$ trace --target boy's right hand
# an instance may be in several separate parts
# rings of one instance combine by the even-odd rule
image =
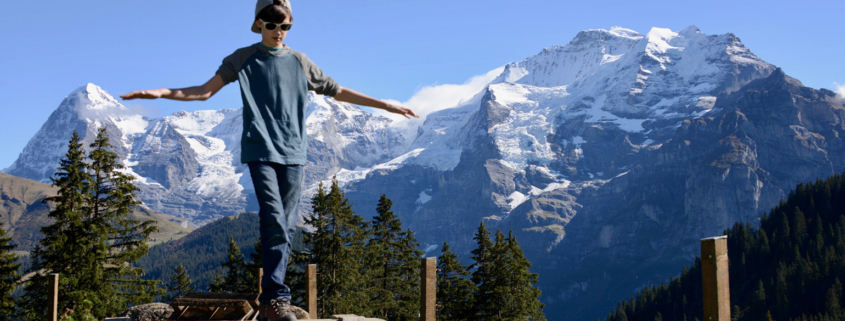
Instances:
[[[167,93],[163,91],[167,89],[156,89],[154,90],[149,90],[133,91],[127,94],[121,95],[120,97],[125,100],[129,100],[138,98],[141,99],[156,99],[161,97]]]

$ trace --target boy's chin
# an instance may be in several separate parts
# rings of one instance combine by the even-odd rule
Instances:
[[[283,39],[281,40],[271,39],[267,39],[269,40],[264,41],[264,43],[271,46],[272,47],[281,47]]]

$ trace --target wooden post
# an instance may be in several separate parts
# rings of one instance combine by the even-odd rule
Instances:
[[[263,276],[263,268],[259,268],[258,271],[257,283],[258,291],[257,293],[260,294],[262,293],[262,285],[261,287]]]
[[[311,320],[312,319],[317,319],[317,264],[310,264],[307,266],[306,277],[306,299],[307,297],[306,308]]]
[[[57,321],[58,319],[57,308],[58,310],[58,302],[59,280],[59,274],[55,273],[49,275],[52,277],[50,278],[52,286],[52,292],[53,292],[51,305],[50,312],[50,321]]]
[[[701,252],[703,301],[704,321],[730,321],[731,317],[730,305],[729,270],[727,240],[727,236],[701,239]]]
[[[421,274],[420,317],[420,321],[435,321],[436,305],[436,257],[435,257],[421,259]]]

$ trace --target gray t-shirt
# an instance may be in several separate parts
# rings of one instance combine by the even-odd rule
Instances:
[[[253,161],[263,161],[289,165],[305,165],[306,159],[307,135],[305,121],[305,112],[309,90],[323,95],[334,96],[341,87],[332,78],[325,75],[305,54],[290,49],[286,46],[275,54],[257,43],[247,47],[239,49],[224,59],[217,72],[226,84],[239,80],[243,104],[243,131],[241,139],[241,164]]]

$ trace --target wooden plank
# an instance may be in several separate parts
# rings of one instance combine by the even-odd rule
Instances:
[[[222,308],[221,310],[209,319],[216,320],[242,320],[247,318],[253,314],[253,310],[251,308],[245,313],[239,310],[230,307]]]
[[[176,320],[179,320],[185,313],[188,309],[188,307],[180,306],[173,307],[172,305],[170,306],[174,308],[174,311],[177,311],[178,313]]]
[[[729,273],[727,239],[727,235],[718,237],[702,239],[701,244],[702,280],[704,321],[731,321],[730,302]]]
[[[54,321],[58,321],[58,303],[59,281],[59,274],[55,273],[50,274],[50,279],[52,290],[52,297],[50,311],[50,320]]]
[[[183,298],[185,297],[174,299],[171,305],[191,307],[192,308],[204,307],[213,308],[231,308],[242,314],[250,313],[253,309],[248,300],[236,299],[212,299],[190,298]]]
[[[421,270],[420,316],[420,320],[425,321],[435,321],[436,303],[436,257],[434,257],[421,259]]]
[[[259,305],[258,299],[259,295],[258,294],[236,293],[224,293],[202,292],[188,292],[183,298],[210,299],[227,299],[246,300],[254,308],[252,309],[257,309]]]
[[[180,320],[205,320],[209,319],[212,313],[212,309],[208,307],[186,307],[185,312],[180,318]]]
[[[310,264],[307,266],[306,277],[306,310],[309,315],[310,319],[317,319],[317,264]]]
[[[214,317],[217,312],[222,308],[219,307],[215,307],[210,317],[209,318],[209,319],[214,320]]]

